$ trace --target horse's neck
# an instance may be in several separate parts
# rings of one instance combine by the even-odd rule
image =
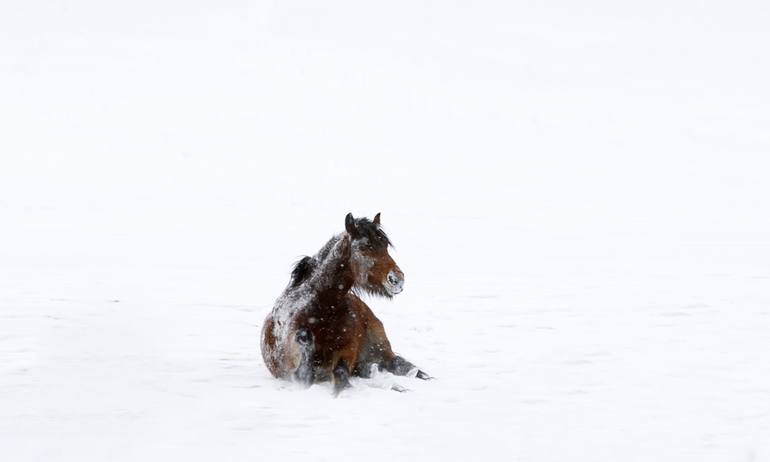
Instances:
[[[318,261],[318,265],[313,274],[310,281],[311,286],[316,290],[320,292],[326,291],[339,292],[348,292],[352,286],[354,281],[353,269],[350,264],[351,254],[351,246],[350,237],[345,234],[342,234],[331,239],[319,252],[316,257]]]
[[[327,259],[332,251],[342,238],[345,234],[338,234],[329,239],[325,245],[317,252],[314,258],[317,262],[322,263]]]

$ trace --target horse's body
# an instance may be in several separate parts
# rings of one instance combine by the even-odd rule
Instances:
[[[296,265],[290,282],[264,323],[262,331],[262,354],[268,368],[275,377],[300,381],[308,385],[332,379],[336,393],[349,385],[348,376],[368,377],[373,365],[399,375],[405,375],[416,367],[393,352],[382,324],[357,294],[358,290],[389,297],[401,292],[404,275],[386,251],[390,241],[379,226],[379,213],[372,222],[364,218],[355,220],[349,213],[346,219],[346,232],[333,237],[314,257],[305,257]],[[417,376],[427,380],[428,375],[418,369]]]

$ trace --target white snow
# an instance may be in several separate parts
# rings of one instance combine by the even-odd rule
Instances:
[[[0,448],[3,461],[303,460],[770,461],[770,66],[770,10],[765,2],[611,1],[476,2],[230,1],[139,0],[130,2],[10,0],[0,4]],[[438,378],[432,382],[378,375],[333,399],[328,384],[305,389],[271,378],[258,351],[261,323],[288,281],[292,263],[343,230],[348,212],[371,217],[377,212],[396,247],[392,254],[405,274],[405,290],[391,301],[371,299],[396,351]],[[388,391],[393,382],[411,389],[407,394]]]

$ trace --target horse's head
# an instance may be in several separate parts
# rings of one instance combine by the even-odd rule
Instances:
[[[404,275],[388,252],[388,247],[392,244],[380,226],[380,216],[379,212],[371,221],[366,218],[354,219],[350,212],[345,218],[345,228],[351,239],[351,265],[354,275],[354,288],[368,292],[372,294],[384,296],[389,298],[403,291]]]

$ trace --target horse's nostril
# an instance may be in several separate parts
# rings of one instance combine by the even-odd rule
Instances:
[[[389,272],[386,278],[386,284],[388,292],[392,295],[397,294],[401,292],[403,288],[403,275],[399,272],[393,271]]]
[[[397,275],[398,274],[390,273],[387,278],[388,281],[391,285],[396,286],[400,286],[403,282],[402,278]]]

